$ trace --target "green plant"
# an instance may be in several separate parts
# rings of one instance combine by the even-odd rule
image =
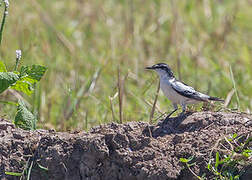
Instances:
[[[36,124],[37,120],[35,116],[28,110],[23,101],[19,100],[18,104],[17,111],[15,118],[14,123],[16,126],[26,130],[35,130],[36,128]]]
[[[40,65],[22,66],[21,67],[19,71],[18,72],[18,68],[17,68],[21,58],[21,51],[17,49],[16,54],[16,63],[14,71],[8,72],[7,71],[6,67],[2,61],[0,61],[0,94],[4,92],[5,90],[9,89],[13,89],[24,93],[28,95],[29,96],[33,93],[35,84],[39,82],[44,74],[46,70],[46,67]],[[17,106],[17,111],[14,122],[17,127],[28,130],[32,130],[36,129],[36,122],[37,120],[35,116],[30,112],[26,106],[24,101],[20,99],[19,98],[18,103],[11,103]],[[5,101],[1,101],[2,103]]]
[[[244,172],[245,167],[252,165],[252,139],[251,132],[238,136],[236,133],[230,136],[229,138],[225,137],[217,141],[214,147],[210,153],[209,160],[207,165],[207,169],[214,174],[214,178],[217,180],[236,180],[240,179],[240,177]],[[205,179],[205,174],[201,177],[196,174],[191,168],[191,166],[195,165],[195,162],[192,163],[194,156],[187,158],[180,158],[180,162],[184,163],[188,169],[193,175],[199,179]],[[215,154],[215,158],[211,158],[214,150],[216,150]]]
[[[8,15],[9,1],[7,0],[3,0],[4,5],[4,9],[3,16],[0,29],[0,46],[2,41],[2,36],[5,23],[7,15]]]
[[[12,172],[6,171],[5,174],[8,175],[13,176],[20,177],[20,180],[24,179],[29,180],[30,180],[31,176],[32,169],[34,166],[35,165],[40,169],[38,170],[42,170],[42,172],[47,172],[48,170],[49,169],[39,164],[38,162],[34,161],[34,157],[29,157],[26,163],[22,172]]]
[[[215,155],[215,159],[210,158],[207,168],[216,175],[217,178],[221,180],[238,180],[243,173],[244,173],[242,168],[247,166],[252,165],[252,151],[251,147],[252,141],[252,136],[249,135],[251,134],[247,134],[248,136],[247,137],[243,135],[239,137],[236,133],[227,138],[226,137],[220,141],[217,142],[219,148],[216,152]]]
[[[193,166],[197,163],[193,162],[192,164],[192,162],[194,158],[194,156],[190,156],[189,158],[180,158],[180,162],[184,163],[190,172],[196,177],[198,178],[196,179],[203,180],[204,178],[204,176],[201,177],[196,174],[191,168],[191,166]]]

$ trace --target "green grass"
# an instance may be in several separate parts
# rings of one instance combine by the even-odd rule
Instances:
[[[115,0],[69,1],[31,0],[27,2],[19,0],[10,2],[9,13],[7,17],[0,52],[0,58],[12,69],[15,62],[15,49],[22,49],[23,64],[43,64],[49,69],[36,90],[35,95],[26,98],[32,106],[33,112],[37,112],[39,117],[38,126],[42,128],[54,128],[58,130],[75,129],[87,129],[95,125],[120,120],[117,80],[117,70],[120,65],[120,77],[123,81],[124,86],[121,90],[122,102],[121,106],[123,121],[148,121],[155,96],[158,80],[156,74],[144,70],[145,66],[164,61],[172,67],[177,77],[199,90],[225,99],[228,93],[235,87],[237,93],[232,98],[228,108],[238,108],[242,111],[250,112],[252,108],[252,60],[251,55],[252,9],[249,2],[245,0],[237,1],[228,0],[214,1],[183,0],[179,1],[155,0],[151,1]],[[160,93],[156,106],[162,112],[171,111],[172,107],[169,101]],[[1,115],[7,114],[11,120],[15,115],[15,110],[10,105],[0,104]],[[92,88],[89,87],[95,73],[98,69],[102,69]],[[0,98],[2,100],[9,100],[14,98],[5,92]],[[156,109],[153,120],[160,116],[160,112]],[[71,116],[67,116],[70,109],[74,109]],[[232,68],[232,78],[229,72]],[[114,119],[112,114],[113,107]]]
[[[247,133],[239,135],[235,134],[220,138],[213,147],[208,153],[209,154],[209,158],[207,166],[208,171],[213,175],[212,179],[225,180],[239,180],[244,173],[250,173],[245,169],[250,166],[252,162],[251,163],[252,151],[250,147],[249,147],[252,141],[252,137]],[[180,162],[184,163],[185,167],[198,179],[202,180],[206,179],[206,173],[202,174],[202,176],[197,175],[192,169],[191,167],[196,165],[196,161],[194,160],[194,156],[187,158],[180,158]],[[203,157],[198,157],[199,159]]]

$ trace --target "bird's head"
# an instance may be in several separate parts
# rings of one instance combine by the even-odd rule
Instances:
[[[147,69],[154,70],[158,73],[160,77],[166,77],[166,76],[170,78],[174,78],[174,77],[173,73],[171,69],[167,64],[163,63],[159,63],[152,66],[148,67],[145,68]]]

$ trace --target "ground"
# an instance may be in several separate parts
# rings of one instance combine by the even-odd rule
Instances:
[[[46,130],[26,131],[14,127],[12,123],[6,120],[0,119],[0,179],[19,179],[19,177],[7,175],[4,172],[21,172],[26,169],[31,172],[31,179],[56,179],[78,180],[82,179],[97,180],[102,179],[106,180],[117,179],[133,180],[148,179],[154,180],[167,179],[184,179],[182,180],[198,179],[190,172],[192,171],[201,177],[205,172],[207,179],[213,179],[213,174],[206,168],[210,158],[214,158],[214,152],[220,149],[219,144],[223,139],[235,133],[239,136],[252,137],[252,116],[240,113],[212,112],[203,112],[189,113],[183,116],[160,121],[157,125],[150,125],[144,122],[132,122],[124,124],[117,124],[113,123],[92,128],[89,132],[56,132],[52,130]],[[191,166],[191,171],[186,167],[184,163],[180,162],[180,158],[188,158],[192,156],[196,165]],[[252,167],[248,165],[242,175],[241,179],[249,180],[252,176]],[[178,126],[175,125],[182,120],[184,121]],[[248,147],[252,148],[251,142]]]

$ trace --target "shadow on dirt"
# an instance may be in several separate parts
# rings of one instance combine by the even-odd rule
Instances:
[[[154,138],[161,137],[172,134],[182,134],[186,132],[191,132],[199,130],[203,128],[212,123],[212,121],[208,121],[208,119],[197,119],[187,118],[189,117],[194,113],[192,112],[186,112],[185,114],[179,115],[176,117],[170,117],[160,121],[154,126],[150,126],[143,130],[143,134],[147,135],[145,136],[150,136]]]

